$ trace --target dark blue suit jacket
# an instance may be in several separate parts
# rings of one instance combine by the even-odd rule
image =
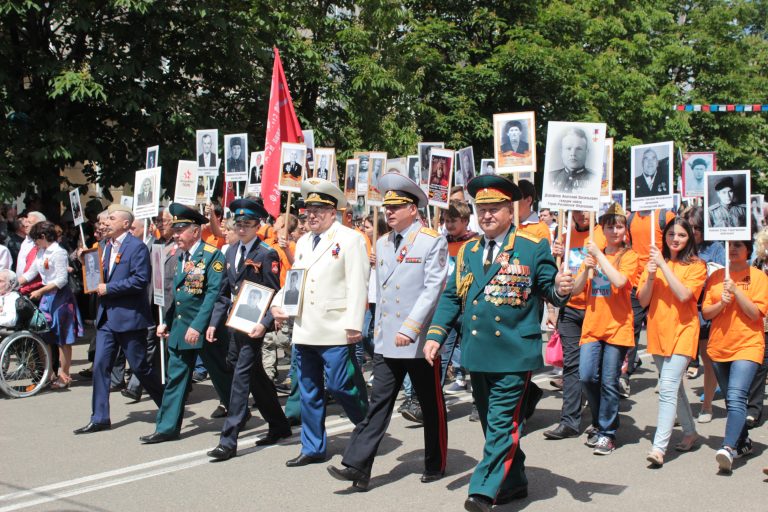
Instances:
[[[151,272],[149,251],[144,243],[129,233],[125,238],[119,250],[120,258],[115,264],[107,282],[107,293],[99,298],[99,304],[96,320],[96,324],[99,329],[105,329],[115,332],[124,332],[145,329],[153,325],[151,310],[147,289],[150,283]]]

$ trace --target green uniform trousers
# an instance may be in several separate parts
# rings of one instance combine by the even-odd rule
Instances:
[[[199,353],[221,402],[228,408],[231,393],[232,371],[227,369],[226,362],[226,353],[221,343],[209,343],[205,340],[201,350],[179,350],[175,348],[169,347],[169,355],[166,385],[161,406],[156,419],[156,432],[166,434],[179,434],[181,427],[187,391],[190,385],[197,355]]]
[[[471,372],[472,392],[485,436],[483,455],[470,480],[469,494],[481,494],[493,500],[498,494],[527,485],[524,467],[525,456],[519,446],[521,431],[521,425],[524,415],[524,402],[522,398],[530,381],[531,372],[497,373]]]

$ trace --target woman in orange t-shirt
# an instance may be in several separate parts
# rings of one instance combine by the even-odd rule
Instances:
[[[690,224],[682,218],[676,218],[665,227],[662,242],[662,252],[655,246],[650,247],[649,260],[638,285],[637,297],[642,307],[649,307],[647,325],[647,351],[652,354],[659,373],[659,406],[656,431],[652,448],[646,458],[655,468],[662,466],[664,457],[677,415],[684,433],[683,440],[674,447],[679,451],[690,451],[698,437],[690,407],[682,382],[682,378],[692,357],[696,355],[698,346],[699,324],[697,301],[707,277],[706,266],[696,255],[696,245]]]
[[[759,269],[750,266],[748,259],[752,251],[752,242],[732,241],[729,248],[730,276],[726,279],[724,268],[712,273],[702,307],[702,317],[712,321],[707,350],[713,364],[718,383],[726,399],[727,417],[724,437],[721,448],[715,454],[721,472],[731,472],[733,459],[751,453],[752,443],[747,434],[746,417],[747,401],[754,376],[764,357],[765,343],[762,320],[768,311],[768,277]]]
[[[622,364],[628,349],[634,345],[633,314],[630,295],[637,278],[638,255],[625,244],[627,225],[626,214],[619,204],[614,203],[599,220],[607,242],[604,252],[591,240],[587,245],[588,254],[575,281],[573,293],[578,294],[586,289],[586,310],[581,332],[579,374],[581,383],[592,412],[592,429],[586,443],[596,455],[609,455],[615,448],[615,436],[619,425],[620,377]],[[593,279],[587,279],[591,268],[594,272]]]

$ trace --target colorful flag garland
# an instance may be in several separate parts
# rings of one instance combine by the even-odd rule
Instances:
[[[679,104],[674,106],[674,110],[678,111],[695,112],[768,112],[768,104]]]

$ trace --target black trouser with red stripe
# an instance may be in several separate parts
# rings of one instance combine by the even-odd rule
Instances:
[[[423,359],[406,359],[386,358],[379,354],[374,354],[374,382],[368,412],[364,420],[356,425],[342,459],[342,464],[370,475],[375,456],[389,424],[397,396],[407,372],[422,408],[424,423],[425,461],[425,471],[445,471],[447,450],[447,432],[446,409],[440,381],[440,358],[436,359],[432,367]]]

